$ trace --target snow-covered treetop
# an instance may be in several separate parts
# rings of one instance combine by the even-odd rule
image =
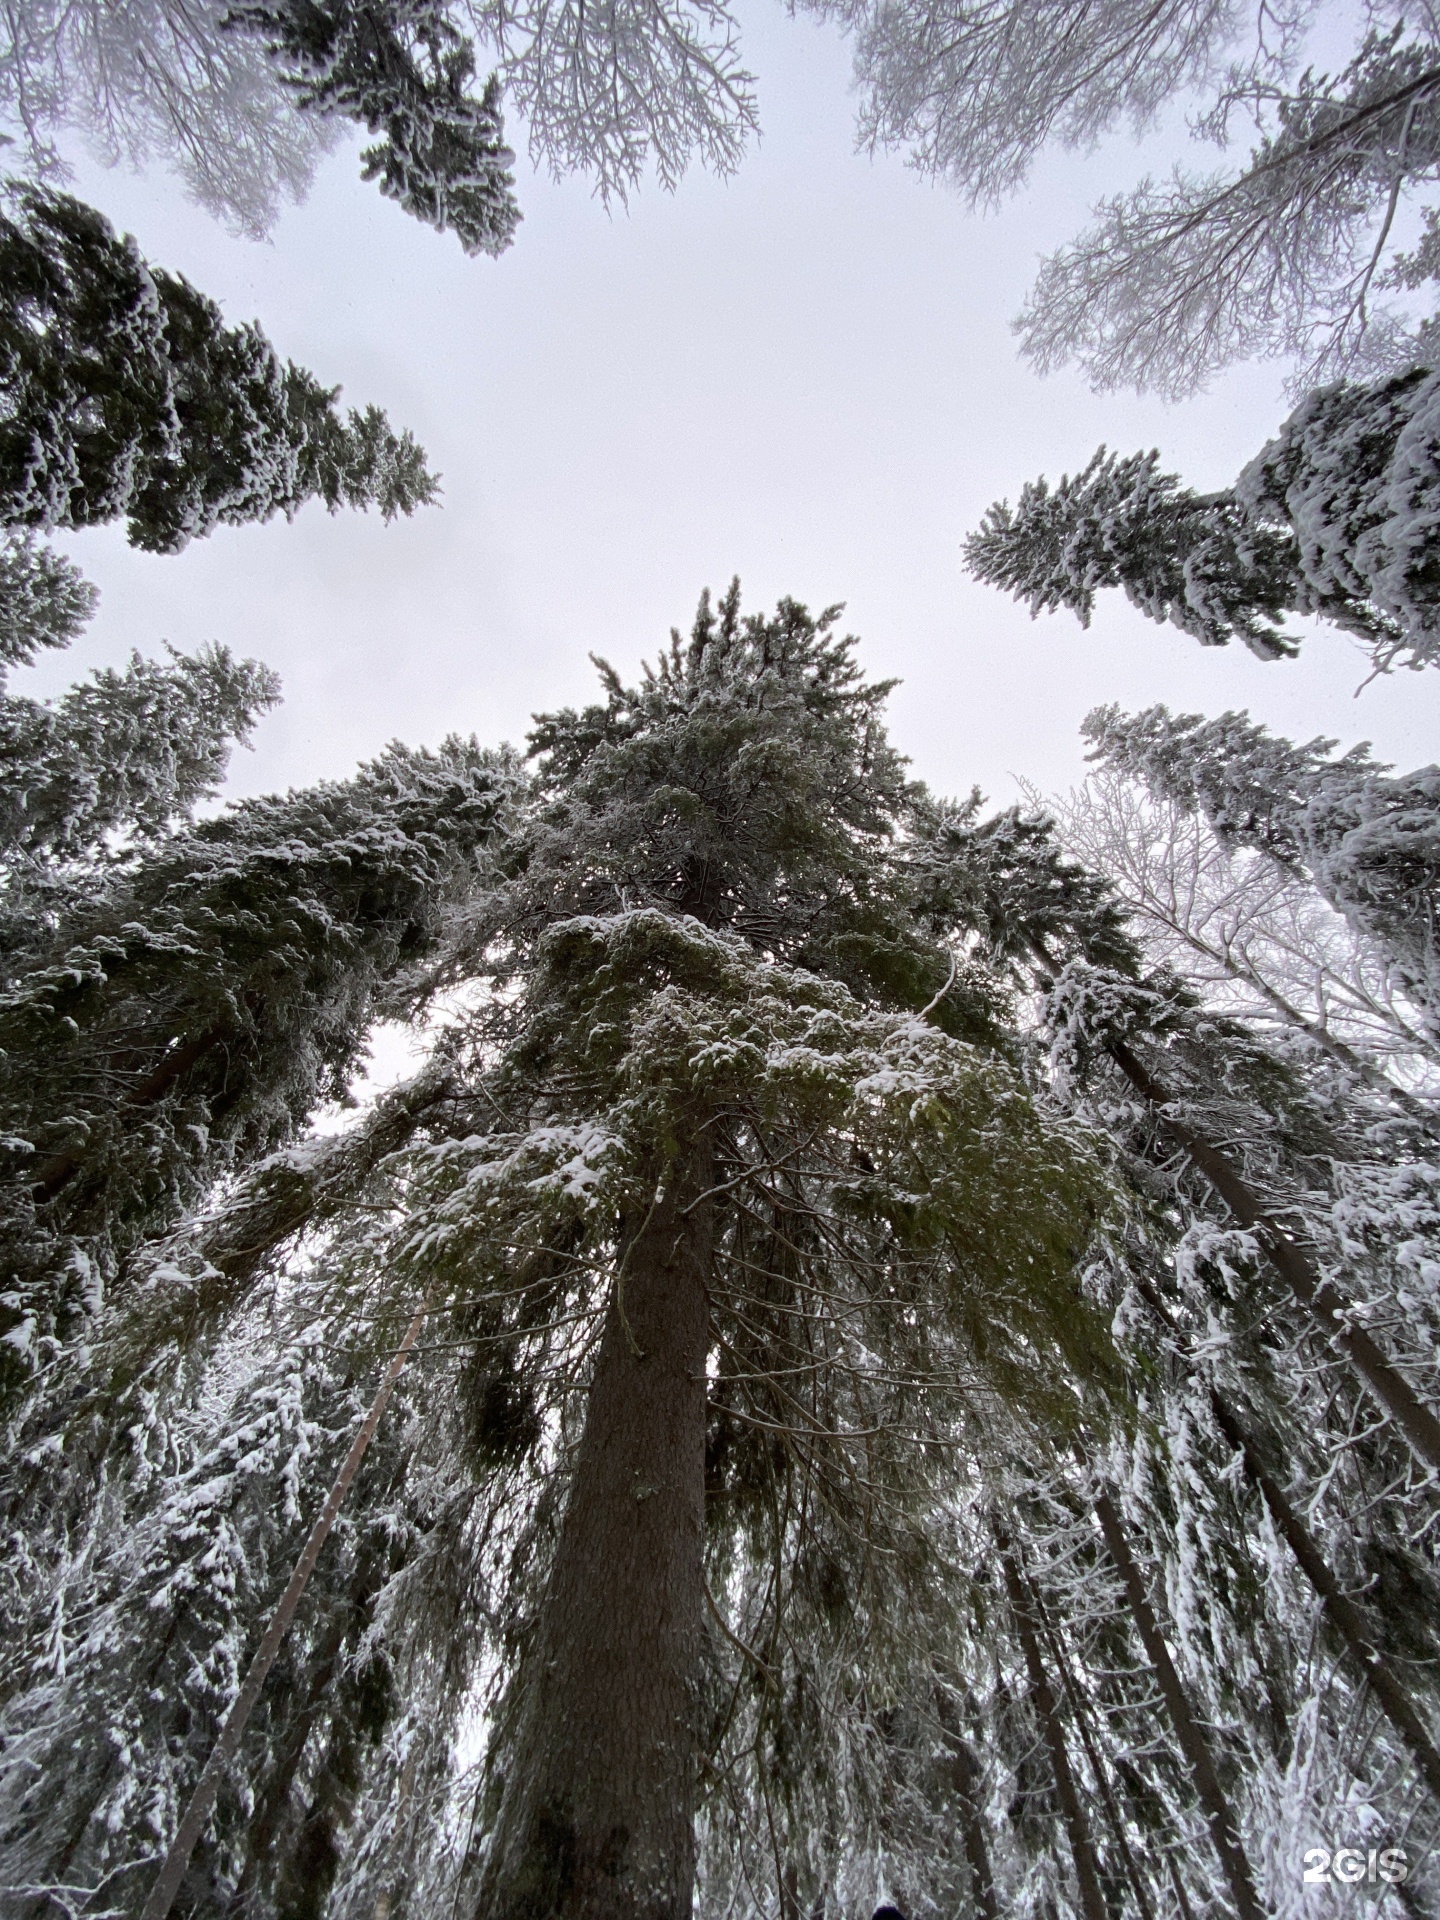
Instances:
[[[189,815],[196,803],[218,793],[232,745],[245,743],[259,715],[279,700],[279,680],[269,669],[215,646],[188,657],[172,650],[168,666],[134,655],[126,671],[101,670],[51,703],[6,696],[0,702],[0,855],[65,860],[98,856],[108,836],[121,831],[152,838]]]
[[[1296,651],[1297,641],[1279,625],[1286,612],[1317,614],[1363,641],[1382,672],[1400,661],[1417,668],[1434,662],[1440,649],[1440,583],[1434,559],[1440,508],[1440,377],[1423,366],[1374,384],[1336,383],[1308,395],[1226,491],[1200,496],[1159,471],[1157,452],[1118,458],[1101,447],[1083,471],[1051,488],[1044,478],[1024,485],[1017,507],[993,504],[964,549],[972,573],[1028,602],[1032,615],[1066,606],[1088,626],[1097,588],[1119,586],[1150,619],[1170,623],[1210,646],[1238,637],[1260,657],[1271,660]]]
[[[1224,645],[1236,634],[1261,658],[1278,659],[1297,650],[1279,623],[1298,595],[1295,542],[1283,532],[1249,527],[1229,496],[1199,496],[1159,469],[1156,451],[1122,458],[1101,447],[1080,474],[1063,476],[1053,490],[1044,478],[1025,484],[1014,510],[1005,502],[994,503],[965,545],[966,562],[975,576],[1026,601],[1033,617],[1066,606],[1088,627],[1097,589],[1120,586],[1150,619],[1170,622],[1208,645]]]
[[[669,652],[630,690],[602,663],[605,704],[540,717],[530,743],[554,812],[545,819],[561,832],[551,846],[569,870],[565,889],[577,908],[658,903],[714,926],[733,926],[758,945],[793,952],[862,868],[873,868],[908,804],[909,788],[879,719],[889,685],[867,685],[853,656],[855,641],[832,634],[839,608],[815,618],[795,602],[783,601],[772,618],[740,615],[738,582],[715,609],[704,598],[688,641],[674,634]]]

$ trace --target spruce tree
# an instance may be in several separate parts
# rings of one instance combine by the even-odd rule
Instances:
[[[1159,471],[1156,452],[1119,458],[1101,448],[1083,471],[1051,488],[1044,479],[1025,485],[1016,507],[995,503],[964,549],[972,573],[1028,602],[1033,615],[1066,605],[1088,624],[1097,588],[1119,585],[1145,614],[1216,646],[1237,637],[1264,659],[1294,653],[1298,642],[1279,625],[1287,612],[1316,615],[1361,638],[1382,671],[1400,661],[1418,667],[1440,658],[1440,578],[1433,555],[1440,502],[1436,480],[1440,425],[1440,377],[1422,367],[1374,384],[1337,383],[1309,394],[1228,490],[1201,496]]]
[[[20,968],[0,1002],[9,1258],[19,1283],[9,1298],[11,1372],[82,1328],[139,1238],[162,1231],[219,1176],[277,1148],[324,1099],[343,1098],[388,985],[417,965],[442,929],[446,900],[467,885],[474,850],[495,830],[512,779],[503,761],[455,739],[434,753],[394,748],[350,781],[236,806],[216,819],[184,826],[89,892]]]
[[[188,820],[197,803],[217,793],[233,743],[245,742],[258,716],[278,698],[278,684],[269,670],[214,647],[161,665],[134,655],[124,672],[103,669],[53,702],[0,693],[0,981],[8,989],[46,953],[60,925],[117,878],[146,845]]]
[[[295,513],[306,500],[319,497],[328,507],[377,505],[387,519],[433,500],[437,488],[412,437],[395,434],[376,407],[340,418],[336,395],[292,363],[282,363],[256,325],[227,328],[216,305],[181,278],[150,266],[100,215],[72,198],[40,188],[12,185],[0,217],[0,504],[0,525],[15,528],[82,527],[124,517],[132,544],[154,552],[175,552],[220,524],[242,524]]]
[[[1237,480],[1234,499],[1248,526],[1292,529],[1309,606],[1304,608],[1334,619],[1331,609],[1366,610],[1381,631],[1374,655],[1382,667],[1399,660],[1418,667],[1440,658],[1440,562],[1436,556],[1440,506],[1440,377],[1421,365],[1377,384],[1336,383],[1309,393]]]
[[[742,621],[734,592],[632,688],[607,671],[602,703],[541,718],[533,784],[469,880],[457,872],[454,911],[430,986],[471,984],[445,1055],[461,1119],[362,1153],[333,1189],[345,1228],[321,1244],[312,1294],[363,1353],[423,1296],[457,1386],[435,1402],[437,1421],[455,1411],[473,1463],[485,1465],[465,1511],[488,1543],[451,1629],[466,1639],[436,1684],[435,1726],[454,1725],[467,1679],[493,1658],[493,1738],[475,1879],[463,1897],[488,1912],[689,1911],[717,1679],[707,1591],[723,1607],[798,1557],[814,1570],[792,1601],[775,1587],[771,1637],[802,1621],[843,1659],[845,1604],[873,1616],[878,1647],[922,1604],[945,1521],[941,1491],[958,1437],[976,1428],[972,1397],[1007,1392],[1052,1408],[1062,1423],[1072,1399],[1055,1379],[1104,1377],[1109,1354],[1076,1268],[1108,1195],[1088,1136],[1047,1122],[1027,1095],[1011,1056],[1002,1003],[945,939],[945,907],[924,896],[903,854],[927,802],[886,740],[850,645],[794,604]],[[176,1199],[141,1198],[128,1155],[141,1118],[133,1088],[98,1091],[75,1147],[47,1139],[49,1178],[76,1229],[130,1244],[301,1110],[322,1065],[339,1077],[352,1064],[370,970],[301,953],[318,980],[291,1013],[276,911],[300,892],[294,803],[252,803],[228,821],[192,830],[151,870],[143,930],[121,953],[74,954],[26,986],[36,1032],[64,1016],[80,1025],[47,1108],[68,1111],[120,1030],[158,1002],[163,1028],[206,1038],[218,1012],[229,1022],[224,1047],[136,1059],[151,1078],[178,1063],[145,1151]],[[833,1793],[828,1821],[839,1853],[852,1847],[833,1790],[775,1727],[762,1728],[753,1765],[762,1795],[788,1794],[795,1813]],[[327,874],[360,866],[336,819],[316,818],[313,860]],[[144,1297],[115,1294],[100,1347],[127,1354],[126,1321],[155,1326]],[[195,900],[217,927],[254,918],[256,946],[195,940]],[[213,838],[234,849],[218,899],[200,860]],[[288,859],[267,890],[251,894],[282,819]],[[31,1752],[48,1716],[40,1695],[27,1696]],[[279,1198],[277,1243],[303,1219]]]
[[[485,1914],[688,1912],[699,1792],[694,1699],[703,1678],[706,1372],[730,1441],[728,1558],[761,1548],[741,1485],[775,1442],[791,1457],[782,1474],[826,1478],[838,1527],[856,1496],[888,1537],[925,1496],[920,1436],[954,1418],[942,1380],[967,1352],[994,1378],[1030,1376],[1024,1340],[1097,1364],[1072,1269],[1100,1188],[1088,1189],[1083,1143],[1050,1135],[1013,1080],[978,983],[958,980],[890,854],[917,802],[878,723],[883,689],[863,686],[845,643],[792,603],[742,622],[734,590],[632,690],[607,673],[605,705],[540,722],[542,800],[517,879],[492,906],[526,960],[527,1001],[496,1096],[531,1119],[496,1136],[478,1164],[507,1187],[535,1153],[573,1155],[564,1184],[594,1195],[582,1247],[603,1259],[598,1290],[571,1268],[599,1343],[529,1651],[509,1679],[491,1760],[499,1790],[476,1899]],[[821,1513],[813,1537],[764,1542],[786,1556],[839,1550]],[[860,1496],[850,1437],[865,1429],[869,1496]],[[469,1274],[500,1279],[470,1227]],[[980,1163],[969,1157],[980,1134],[1006,1146]],[[856,1341],[877,1357],[869,1380]]]
[[[1223,1881],[1238,1912],[1278,1905],[1317,1821],[1361,1800],[1419,1853],[1433,1830],[1435,1493],[1320,1325],[1179,1138],[1213,1146],[1354,1310],[1347,1321],[1424,1391],[1439,1330],[1426,1268],[1440,1242],[1434,1139],[1405,1111],[1151,972],[1103,877],[1065,857],[1047,821],[941,801],[907,779],[847,640],[794,604],[744,620],[733,592],[632,687],[607,669],[594,706],[540,717],[529,774],[497,755],[484,831],[441,871],[409,959],[382,894],[378,953],[341,931],[365,919],[323,845],[352,855],[372,778],[164,835],[114,876],[115,908],[169,947],[118,957],[37,1079],[36,1099],[68,1113],[83,1096],[96,1145],[56,1182],[54,1205],[108,1207],[125,1277],[17,1413],[0,1495],[19,1554],[0,1601],[15,1660],[0,1714],[0,1838],[6,1881],[135,1912],[356,1417],[419,1305],[426,1331],[260,1702],[181,1896],[193,1915],[466,1911],[533,1916],[689,1911],[800,1916],[893,1901],[906,1911],[1203,1913]],[[248,1119],[233,1126],[200,1058],[182,1063],[152,1148],[177,1197],[122,1220],[138,1182],[111,1142],[141,1111],[115,1062],[143,1003],[176,1036],[204,1023],[211,975],[256,1026],[232,1039]],[[319,1051],[381,1011],[428,1008],[438,1026],[432,1062],[341,1136],[283,1140],[310,1097],[266,1049],[272,1033]],[[290,906],[282,937],[320,1004],[285,995],[240,944],[246,905],[274,943],[284,888],[324,905],[331,934]],[[462,1727],[485,1724],[481,1774],[461,1773]],[[212,833],[230,849],[233,889],[200,858]],[[167,1139],[196,1113],[219,1145]],[[36,1009],[58,982],[38,970],[22,980]],[[73,1757],[87,1724],[120,1737]]]
[[[1380,954],[1419,1013],[1433,1044],[1440,1045],[1440,768],[1428,767],[1397,777],[1360,745],[1336,756],[1336,741],[1319,738],[1298,746],[1233,712],[1208,721],[1197,715],[1172,715],[1163,705],[1129,717],[1113,707],[1095,709],[1083,727],[1099,758],[1187,808],[1200,810],[1224,842],[1254,849],[1286,869],[1307,876],[1319,891]]]
[[[32,864],[42,860],[53,870],[98,859],[117,832],[153,840],[218,791],[232,743],[244,743],[258,716],[280,698],[277,677],[254,661],[238,661],[218,646],[187,657],[172,649],[169,666],[134,655],[124,672],[103,668],[56,700],[44,703],[7,694],[0,701],[0,859]]]
[[[1118,586],[1152,620],[1171,623],[1208,645],[1223,645],[1236,635],[1262,659],[1292,655],[1296,645],[1279,624],[1302,590],[1294,541],[1280,532],[1250,529],[1230,498],[1197,495],[1158,470],[1158,452],[1120,458],[1101,447],[1079,475],[1063,476],[1053,490],[1044,478],[1024,485],[1016,509],[996,502],[965,546],[966,564],[977,577],[1026,601],[1033,617],[1065,605],[1088,627],[1098,589]]]
[[[510,245],[520,216],[513,192],[514,155],[504,142],[499,77],[493,75],[478,98],[468,90],[475,71],[473,43],[459,29],[449,9],[433,0],[389,0],[383,5],[334,0],[328,5],[304,0],[247,0],[229,13],[228,26],[260,35],[300,107],[319,115],[343,115],[382,137],[362,154],[363,173],[409,213],[441,231],[453,230],[467,253],[497,255]]]
[[[26,536],[10,536],[0,540],[0,685],[8,668],[29,665],[41,649],[66,647],[83,629],[93,613],[99,595],[70,562]]]

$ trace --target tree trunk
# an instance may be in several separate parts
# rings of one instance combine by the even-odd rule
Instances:
[[[1217,1426],[1231,1446],[1242,1455],[1248,1477],[1260,1493],[1278,1530],[1322,1604],[1325,1614],[1365,1676],[1387,1718],[1413,1758],[1432,1795],[1440,1802],[1440,1755],[1405,1686],[1385,1656],[1360,1607],[1345,1594],[1312,1534],[1300,1519],[1273,1475],[1267,1470],[1257,1440],[1227,1400],[1212,1385],[1209,1396]],[[1162,1323],[1173,1333],[1173,1324],[1158,1294],[1143,1276],[1137,1276],[1138,1291]]]
[[[287,1820],[293,1787],[316,1725],[327,1712],[333,1716],[337,1710],[332,1690],[347,1637],[356,1638],[363,1632],[372,1604],[390,1572],[389,1557],[372,1550],[363,1553],[346,1592],[334,1598],[332,1616],[318,1645],[313,1649],[302,1693],[293,1703],[278,1756],[260,1792],[245,1835],[245,1865],[232,1897],[236,1914],[245,1912],[253,1889],[262,1884],[272,1891],[277,1863],[277,1844]]]
[[[1033,1605],[1004,1533],[997,1535],[1006,1585],[1031,1684],[1031,1693],[1050,1757],[1057,1797],[1069,1840],[1084,1920],[1109,1920],[1095,1856],[1077,1786],[1069,1762],[1055,1697],[1041,1654]]]
[[[1173,1849],[1166,1849],[1166,1859],[1170,1877],[1177,1901],[1177,1910],[1181,1920],[1195,1920],[1175,1858]]]
[[[702,1647],[705,1385],[709,1330],[707,1283],[711,1254],[711,1150],[693,1142],[671,1163],[647,1215],[630,1223],[603,1332],[569,1498],[533,1649],[520,1677],[521,1697],[500,1807],[477,1907],[478,1920],[684,1920],[692,1906],[696,1783],[696,1684]]]
[[[979,1920],[999,1920],[994,1881],[984,1829],[980,1769],[961,1728],[942,1692],[936,1689],[936,1714],[943,1736],[959,1810],[962,1841],[969,1871],[972,1899]]]
[[[1217,1424],[1231,1446],[1242,1454],[1248,1476],[1260,1493],[1276,1526],[1322,1603],[1324,1612],[1358,1665],[1388,1720],[1410,1753],[1433,1796],[1440,1802],[1440,1755],[1402,1681],[1384,1655],[1360,1608],[1346,1595],[1312,1535],[1294,1511],[1275,1478],[1266,1470],[1255,1441],[1227,1402],[1212,1387],[1211,1402]]]
[[[304,1696],[293,1716],[280,1753],[245,1835],[246,1862],[233,1896],[236,1911],[243,1913],[258,1882],[274,1877],[276,1841],[287,1812],[294,1783],[329,1688],[350,1621],[348,1607],[339,1607],[322,1644]]]
[[[1254,1232],[1267,1258],[1284,1283],[1346,1356],[1384,1409],[1390,1414],[1419,1458],[1440,1470],[1440,1420],[1422,1401],[1364,1328],[1352,1325],[1347,1316],[1348,1304],[1264,1207],[1260,1199],[1221,1153],[1178,1121],[1161,1114],[1161,1122],[1242,1225]],[[1150,1103],[1161,1110],[1169,1103],[1165,1091],[1123,1042],[1111,1041],[1109,1052],[1136,1090]]]
[[[1051,1624],[1037,1593],[1031,1588],[1036,1612],[1064,1691],[1068,1697],[1073,1720],[1101,1798],[1111,1836],[1142,1920],[1156,1920],[1143,1879],[1126,1836],[1124,1821],[1116,1801],[1110,1777],[1091,1733],[1089,1722],[1089,1704],[1065,1656],[1062,1645]],[[1111,1907],[1120,1905],[1112,1896]]]
[[[1121,1520],[1107,1489],[1101,1488],[1093,1504],[1108,1549],[1117,1566],[1147,1656],[1157,1676],[1181,1750],[1184,1755],[1240,1920],[1262,1920],[1263,1913],[1240,1841],[1239,1830],[1220,1781],[1208,1743],[1194,1717],[1152,1607]]]

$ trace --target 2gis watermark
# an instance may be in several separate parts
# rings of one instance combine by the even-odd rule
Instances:
[[[1313,1847],[1304,1852],[1302,1879],[1307,1885],[1376,1886],[1394,1886],[1404,1882],[1409,1878],[1410,1864],[1405,1849],[1396,1846],[1382,1847],[1341,1846],[1337,1848]]]

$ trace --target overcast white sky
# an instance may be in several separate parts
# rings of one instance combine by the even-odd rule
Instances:
[[[445,481],[443,506],[387,528],[375,517],[306,509],[294,524],[221,531],[175,558],[137,555],[111,527],[66,542],[104,596],[85,641],[14,683],[41,693],[134,647],[221,640],[278,668],[287,696],[234,766],[232,792],[254,792],[344,773],[391,738],[433,742],[450,729],[519,740],[534,709],[589,698],[594,650],[628,675],[691,615],[699,592],[739,574],[752,609],[788,592],[814,606],[842,600],[871,672],[904,678],[891,709],[895,740],[934,787],[1014,799],[1014,773],[1053,789],[1079,776],[1081,717],[1102,700],[1212,712],[1242,706],[1283,733],[1372,739],[1383,756],[1410,767],[1435,757],[1440,738],[1440,673],[1401,673],[1353,698],[1367,664],[1345,637],[1319,626],[1296,662],[1263,665],[1239,647],[1208,651],[1107,596],[1088,634],[1066,613],[1032,623],[1021,607],[964,576],[958,544],[992,499],[1084,463],[1101,440],[1123,451],[1158,444],[1167,464],[1204,489],[1227,483],[1285,415],[1281,368],[1244,368],[1183,408],[1090,394],[1075,376],[1039,381],[1018,361],[1009,328],[1040,254],[1075,230],[1090,203],[1177,148],[1120,139],[1089,160],[1054,154],[1001,215],[981,220],[891,159],[854,154],[848,54],[837,34],[757,2],[741,7],[746,57],[759,78],[764,140],[729,183],[694,173],[673,197],[651,189],[611,217],[576,179],[557,185],[519,169],[525,224],[500,261],[466,261],[455,242],[410,221],[360,180],[351,148],[330,158],[307,205],[288,213],[268,246],[229,238],[165,177],[81,167],[78,186],[158,262],[185,272],[237,321],[257,317],[280,350],[416,432]]]

